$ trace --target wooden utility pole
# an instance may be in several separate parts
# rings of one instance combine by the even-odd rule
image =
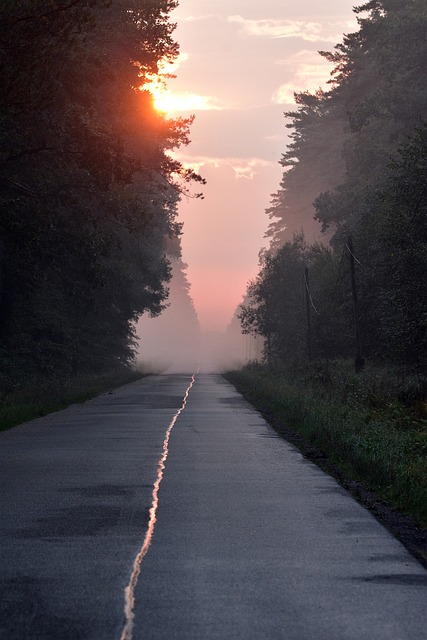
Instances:
[[[351,277],[351,281],[353,305],[353,313],[355,328],[356,349],[355,368],[355,372],[359,373],[364,369],[365,361],[362,356],[360,322],[359,322],[357,293],[355,273],[354,256],[352,237],[349,235],[347,247],[349,253]]]
[[[307,341],[308,359],[310,363],[312,360],[312,346],[311,323],[311,314],[310,297],[309,288],[308,269],[306,266],[305,269],[304,277],[305,283],[305,289],[306,309],[307,331]]]

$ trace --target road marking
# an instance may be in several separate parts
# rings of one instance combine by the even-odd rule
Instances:
[[[184,409],[186,405],[189,393],[195,381],[195,374],[194,374],[184,396],[182,405],[173,418],[165,434],[162,455],[158,463],[157,472],[157,478],[153,486],[152,501],[148,526],[146,534],[141,548],[134,561],[132,573],[128,584],[125,589],[125,603],[124,610],[126,622],[121,635],[120,640],[132,640],[132,636],[134,623],[134,605],[135,601],[134,594],[140,573],[141,569],[141,563],[149,548],[153,537],[156,520],[156,515],[159,502],[158,497],[159,488],[164,473],[166,460],[169,452],[169,441],[171,432],[179,416]]]

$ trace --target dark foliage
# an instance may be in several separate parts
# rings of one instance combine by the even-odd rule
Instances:
[[[160,60],[171,60],[179,53],[168,14],[176,5],[175,0],[159,0],[136,3],[131,0],[5,0],[0,7],[0,232],[0,352],[2,360],[0,386],[7,388],[25,384],[25,379],[46,378],[127,367],[133,358],[135,321],[142,313],[159,314],[166,297],[170,268],[166,253],[167,238],[179,236],[180,228],[175,219],[177,202],[187,183],[196,176],[170,157],[167,151],[188,142],[188,128],[192,120],[171,120],[155,111],[147,85],[150,75],[158,72]]]

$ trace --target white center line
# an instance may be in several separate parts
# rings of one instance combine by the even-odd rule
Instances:
[[[132,573],[128,584],[125,589],[125,605],[124,610],[126,622],[121,635],[120,640],[132,640],[132,635],[134,623],[134,592],[137,584],[141,569],[141,563],[149,548],[153,537],[156,520],[156,515],[159,502],[158,495],[160,485],[165,468],[165,464],[169,451],[169,441],[171,432],[179,416],[184,409],[191,389],[195,381],[195,375],[193,375],[190,384],[186,390],[182,405],[173,418],[165,434],[163,445],[162,455],[158,463],[157,472],[157,478],[153,486],[152,501],[148,526],[146,534],[141,548],[134,561]]]

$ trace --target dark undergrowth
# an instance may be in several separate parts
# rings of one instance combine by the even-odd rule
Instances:
[[[51,381],[36,381],[22,389],[0,392],[0,432],[22,423],[65,408],[71,404],[84,402],[96,396],[142,377],[143,373],[132,370],[121,370],[103,374],[80,376],[66,380],[62,379]]]
[[[228,372],[225,377],[256,407],[260,409],[275,429],[356,494],[359,499],[380,511],[389,507],[395,511],[397,522],[402,514],[401,526],[409,526],[414,535],[419,532],[418,552],[427,560],[427,549],[423,548],[427,538],[427,417],[426,404],[418,399],[419,381],[415,378],[403,378],[401,373],[371,368],[356,376],[350,363],[332,363],[328,362],[288,371],[273,369],[257,363],[251,364],[238,371]]]

